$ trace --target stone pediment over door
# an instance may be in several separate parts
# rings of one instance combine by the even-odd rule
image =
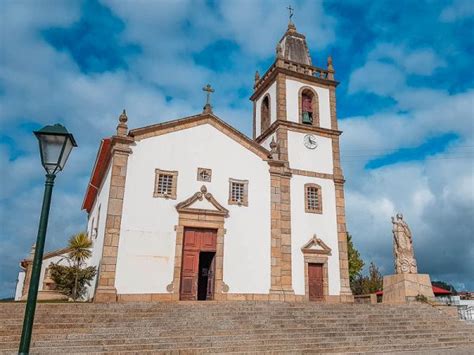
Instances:
[[[331,255],[331,249],[320,239],[315,235],[301,248],[301,249],[304,254],[314,254],[327,255]]]
[[[206,186],[203,185],[200,190],[192,196],[176,205],[177,212],[183,212],[201,214],[219,215],[221,216],[228,217],[229,211],[225,208],[214,198],[212,194],[208,192]]]

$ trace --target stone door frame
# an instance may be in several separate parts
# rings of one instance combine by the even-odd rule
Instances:
[[[206,187],[202,185],[201,190],[188,199],[180,203],[176,206],[179,216],[176,228],[175,259],[173,277],[172,282],[167,286],[167,290],[172,293],[172,300],[179,300],[180,296],[180,291],[183,247],[185,228],[195,228],[212,229],[216,230],[215,278],[214,300],[226,299],[224,293],[228,292],[228,286],[224,283],[223,278],[224,237],[226,231],[224,227],[225,218],[229,215],[228,210],[218,203],[210,193],[208,193]],[[201,200],[205,197],[217,210],[196,209],[190,207],[197,200]]]
[[[331,249],[320,239],[315,235],[301,248],[304,259],[304,263],[305,295],[304,297],[306,301],[310,301],[309,290],[309,264],[323,264],[323,298],[322,302],[327,302],[329,298],[329,287],[328,264],[328,257],[331,256]],[[318,246],[320,249],[313,249],[313,246]]]

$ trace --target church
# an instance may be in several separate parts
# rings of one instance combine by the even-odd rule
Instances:
[[[129,130],[129,120],[125,111],[120,115],[115,135],[101,141],[82,207],[88,214],[87,231],[93,242],[93,255],[88,263],[98,267],[98,276],[89,291],[89,298],[97,302],[208,300],[257,300],[353,302],[349,280],[344,198],[344,178],[340,163],[339,132],[336,111],[336,82],[331,56],[325,69],[314,66],[303,34],[298,32],[290,20],[287,30],[277,44],[274,62],[262,76],[256,73],[251,100],[253,104],[253,137],[249,138],[213,113],[209,95],[213,90],[209,85],[204,88],[208,97],[202,112],[196,115]]]

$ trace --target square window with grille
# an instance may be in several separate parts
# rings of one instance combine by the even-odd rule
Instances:
[[[167,171],[156,169],[154,197],[162,197],[167,198],[176,199],[176,188],[177,172],[173,171]]]
[[[172,191],[173,181],[173,175],[164,174],[160,174],[159,176],[158,189],[158,193],[160,194],[167,195],[171,195]]]
[[[238,202],[242,203],[244,199],[244,184],[242,183],[237,183],[233,182],[232,184],[231,191],[231,198],[233,202]]]
[[[248,206],[248,182],[245,180],[240,180],[230,179],[229,194],[229,204],[235,204],[241,206]]]
[[[320,213],[322,212],[321,199],[321,188],[318,186],[314,184],[307,184],[305,187],[305,208],[306,212],[315,213]]]

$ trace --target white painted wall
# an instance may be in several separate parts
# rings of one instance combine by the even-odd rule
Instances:
[[[178,214],[175,208],[176,204],[192,196],[204,183],[217,201],[229,210],[230,215],[225,221],[226,234],[224,238],[224,281],[229,287],[231,293],[268,293],[270,286],[270,180],[267,163],[235,141],[210,125],[207,124],[142,140],[132,147],[132,153],[129,157],[126,182],[116,278],[116,286],[118,294],[131,293],[166,293],[166,287],[173,279],[176,233],[174,229],[178,222]],[[177,200],[169,200],[153,197],[156,168],[178,171]],[[227,204],[229,183],[229,178],[249,180],[249,207],[242,207]],[[208,183],[197,181],[196,176],[198,167],[212,169],[212,182]]]
[[[46,269],[53,263],[67,266],[69,264],[66,258],[68,254],[63,254],[61,255],[55,256],[47,259],[43,259],[41,270],[39,288],[39,290],[43,290],[43,283]]]
[[[292,278],[295,294],[300,295],[304,295],[305,291],[304,258],[301,249],[315,234],[327,245],[331,248],[332,252],[328,260],[328,272],[329,278],[328,282],[330,295],[338,295],[340,292],[340,278],[338,246],[335,194],[334,181],[327,179],[321,179],[308,177],[297,175],[293,175],[291,181],[291,212],[292,226],[291,230],[292,236]],[[315,183],[321,186],[322,190],[323,214],[305,213],[304,202],[304,185],[307,183]]]
[[[43,260],[42,262],[38,290],[41,291],[43,290],[43,285],[45,274],[46,269],[53,263],[63,265],[69,265],[65,258],[68,254],[62,254],[60,255],[51,257]],[[18,279],[15,294],[15,299],[16,301],[21,299],[26,273],[23,269],[19,272]]]
[[[318,142],[317,148],[313,149],[309,149],[304,146],[304,137],[307,133],[288,131],[288,151],[290,167],[294,169],[308,170],[321,173],[333,174],[332,140],[329,138],[316,135],[318,134],[313,134]]]
[[[277,108],[276,101],[276,82],[274,82],[260,97],[256,102],[256,113],[255,111],[256,118],[255,122],[256,126],[256,138],[261,134],[261,104],[263,100],[267,93],[269,94],[270,98],[270,102],[271,124],[276,121],[277,113],[276,106]]]
[[[92,251],[92,255],[88,262],[88,266],[96,266],[98,272],[99,271],[100,264],[102,256],[103,247],[107,212],[111,178],[111,167],[109,166],[99,190],[95,201],[88,218],[87,231],[93,243]],[[98,273],[92,282],[91,280],[91,285],[88,289],[87,294],[88,299],[92,298],[94,294],[98,278]],[[97,228],[96,236],[91,235],[91,231],[95,228]],[[100,218],[99,215],[99,209],[100,211]]]
[[[14,300],[17,301],[21,300],[23,288],[26,274],[24,270],[20,270],[19,275],[18,273],[17,283],[16,287]]]
[[[294,122],[299,122],[299,98],[298,94],[301,87],[306,86],[310,87],[315,90],[318,96],[319,102],[319,107],[320,127],[330,129],[331,127],[330,107],[329,94],[329,89],[322,88],[318,86],[304,84],[298,81],[287,79],[286,82],[286,92],[287,114],[287,120]]]

